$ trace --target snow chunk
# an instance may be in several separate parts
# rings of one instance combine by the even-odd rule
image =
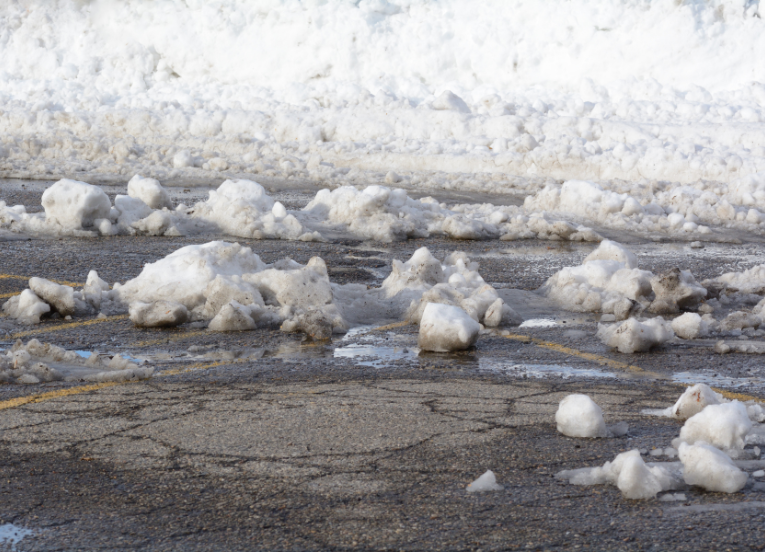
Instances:
[[[264,188],[256,182],[248,180],[225,180],[218,189],[210,192],[207,202],[198,202],[194,208],[193,216],[213,223],[230,235],[258,239],[269,239],[308,240],[321,239],[318,234],[307,233],[300,222],[293,215],[289,214],[267,194]]]
[[[627,268],[633,269],[638,268],[638,263],[636,255],[620,244],[610,240],[603,240],[596,249],[592,252],[584,259],[583,264],[590,261],[601,260],[615,261],[621,263]]]
[[[127,188],[127,192],[130,197],[139,199],[149,207],[153,209],[172,208],[172,203],[168,194],[164,187],[162,187],[158,180],[151,178],[144,178],[139,175],[135,175],[128,183]]]
[[[4,313],[22,323],[27,324],[39,324],[41,316],[50,312],[52,307],[39,298],[33,291],[26,289],[20,295],[12,297],[4,303],[2,309]]]
[[[577,312],[594,312],[613,313],[620,319],[626,318],[637,301],[647,298],[651,292],[651,273],[630,267],[636,260],[634,255],[615,242],[605,241],[592,253],[587,257],[581,266],[564,268],[549,278],[539,291],[557,302],[566,309]]]
[[[53,307],[53,309],[63,317],[73,315],[76,310],[73,288],[55,283],[45,279],[34,277],[29,280],[29,287],[40,298]]]
[[[212,331],[241,331],[254,329],[256,326],[255,320],[253,319],[249,308],[235,301],[232,301],[222,307],[209,324],[208,329]]]
[[[709,325],[698,313],[686,313],[672,320],[671,326],[676,335],[684,339],[694,339],[707,334],[709,330]]]
[[[160,300],[151,303],[147,303],[136,301],[130,304],[129,313],[130,319],[136,326],[143,327],[174,327],[189,321],[189,313],[187,308],[182,304],[176,302]]]
[[[659,314],[669,314],[696,307],[707,295],[707,290],[698,283],[690,272],[686,270],[682,271],[678,268],[674,268],[659,276],[654,276],[651,280],[651,284],[656,297],[649,307],[648,311]]]
[[[726,454],[714,447],[704,442],[696,444],[681,443],[678,450],[680,459],[683,464],[684,472],[684,479],[687,484],[701,487],[709,491],[732,493],[739,491],[744,487],[748,478],[747,474],[738,468]]]
[[[75,180],[63,179],[54,184],[42,194],[42,205],[45,211],[46,222],[58,226],[64,231],[79,230],[93,227],[98,219],[109,219],[111,203],[108,197],[99,187]]]
[[[146,265],[139,275],[123,285],[115,284],[113,294],[125,303],[140,301],[148,303],[164,300],[183,304],[189,311],[204,307],[206,300],[204,292],[209,284],[219,275],[229,276],[261,271],[267,267],[250,248],[225,242],[216,241],[204,244],[186,246],[153,263]]]
[[[426,351],[445,352],[451,352],[466,349],[474,345],[477,340],[480,329],[480,325],[467,314],[463,309],[454,306],[432,303],[428,303],[424,310],[420,324],[418,343],[421,349]]]
[[[685,420],[694,416],[710,405],[716,405],[721,403],[721,396],[716,393],[707,385],[702,383],[691,386],[686,389],[671,409],[671,415],[676,418]]]
[[[612,462],[607,462],[601,467],[566,470],[556,473],[556,478],[566,480],[575,485],[593,485],[610,483],[616,485],[627,499],[644,499],[653,498],[660,492],[675,489],[680,485],[679,475],[673,465],[646,465],[637,449],[619,454]]]
[[[645,352],[656,346],[672,339],[674,335],[671,325],[659,317],[640,322],[633,317],[620,324],[604,325],[598,325],[597,337],[607,345],[623,353]]]
[[[743,449],[745,444],[745,438],[752,426],[746,406],[738,400],[723,404],[710,404],[686,421],[680,432],[680,436],[672,442],[673,447],[678,448],[681,443],[694,444],[698,442],[705,442],[721,449]]]
[[[581,394],[572,394],[565,397],[560,403],[555,416],[558,431],[566,436],[587,438],[608,437],[608,432],[603,417],[602,410],[589,396]]]
[[[469,492],[501,491],[505,488],[497,483],[495,474],[490,470],[488,470],[477,479],[468,485],[466,489]]]

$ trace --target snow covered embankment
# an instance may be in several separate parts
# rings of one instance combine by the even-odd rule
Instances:
[[[456,0],[437,2],[393,0],[315,3],[225,1],[191,3],[171,0],[159,6],[148,0],[28,3],[12,0],[0,14],[2,93],[0,97],[0,172],[25,176],[84,173],[126,175],[138,172],[160,178],[208,178],[221,172],[355,183],[381,182],[392,168],[403,185],[492,189],[526,183],[503,175],[510,174],[570,179],[695,182],[702,179],[725,182],[764,170],[765,70],[753,52],[765,50],[765,28],[758,3],[733,0],[691,2],[553,1],[545,11],[522,1],[489,1],[479,10]]]

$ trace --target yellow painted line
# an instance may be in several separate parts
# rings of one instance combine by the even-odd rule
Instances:
[[[591,353],[586,353],[554,342],[550,342],[526,335],[518,334],[512,334],[503,336],[508,339],[529,343],[540,347],[549,349],[564,354],[577,357],[619,370],[628,371],[645,376],[651,377],[662,380],[667,380],[667,375],[645,370],[638,366],[625,363],[599,355]],[[715,392],[719,393],[727,399],[731,400],[765,402],[765,399],[751,395],[724,390],[722,389],[712,388]],[[684,384],[671,382],[671,385],[682,388],[688,387]]]
[[[60,280],[49,280],[55,283],[72,287],[82,287],[86,284],[79,283]],[[24,280],[29,281],[30,277],[18,275],[4,274],[0,274],[0,279],[13,279]]]
[[[6,293],[0,294],[0,299],[2,299],[12,297],[20,294],[22,292],[8,292],[10,293]]]
[[[529,343],[567,355],[581,358],[605,366],[615,369],[653,377],[660,379],[667,379],[664,375],[642,369],[638,366],[618,361],[604,356],[591,353],[587,353],[553,342],[551,342],[525,335],[519,334],[511,334],[502,336],[508,339]]]
[[[107,387],[117,385],[121,382],[102,382],[83,386],[74,387],[38,394],[1,401],[0,402],[0,410],[10,409],[32,403],[37,403],[57,398],[69,396],[97,390]]]
[[[210,335],[208,331],[203,330],[201,331],[194,331],[188,332],[178,335],[174,334],[158,339],[135,342],[130,346],[133,347],[140,348],[163,344],[165,343],[178,341],[202,335]]]
[[[18,338],[41,334],[50,333],[66,330],[78,327],[83,327],[98,324],[117,321],[127,319],[129,315],[119,315],[103,318],[99,318],[76,322],[55,325],[37,329],[18,332],[11,334],[11,338]]]
[[[369,333],[377,331],[383,331],[411,325],[410,321],[404,321],[402,322],[394,323],[378,327],[373,328],[364,333]]]

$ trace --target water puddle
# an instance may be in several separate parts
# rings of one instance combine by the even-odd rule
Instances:
[[[370,336],[364,335],[375,326],[361,326],[350,329],[342,339],[340,343],[354,341],[354,342],[334,349],[333,357],[354,359],[356,364],[378,368],[397,361],[411,361],[416,360],[419,354],[419,349],[402,343],[396,345],[396,341],[410,341],[409,337],[398,336],[389,331],[384,337],[378,335]]]
[[[548,365],[536,364],[515,363],[483,357],[479,359],[479,369],[489,371],[505,373],[520,377],[540,379],[555,378],[567,379],[576,378],[595,378],[614,379],[618,377],[617,374],[597,369],[576,368],[568,366],[552,364]]]
[[[718,373],[693,371],[695,372],[680,372],[672,375],[672,381],[683,384],[692,385],[703,383],[713,387],[735,388],[748,387],[757,387],[761,388],[765,387],[765,378],[759,377],[742,377],[736,378],[723,376]]]
[[[34,532],[30,529],[23,528],[9,523],[8,524],[0,525],[0,544],[10,544],[11,548],[15,550],[16,545],[27,536]]]
[[[555,327],[559,323],[552,319],[546,318],[536,318],[525,320],[518,328],[544,328]]]

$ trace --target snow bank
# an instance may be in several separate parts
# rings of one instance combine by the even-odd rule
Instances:
[[[687,484],[701,487],[709,491],[718,492],[733,493],[742,489],[746,483],[748,478],[747,474],[739,469],[726,454],[704,442],[692,445],[681,443],[678,450],[680,459],[683,464],[683,477]]]
[[[468,485],[466,489],[469,492],[475,492],[498,491],[503,490],[503,486],[497,484],[495,474],[490,470],[488,470],[477,479]]]
[[[629,354],[637,352],[645,352],[674,338],[674,333],[670,324],[659,317],[641,322],[634,318],[630,318],[620,324],[604,325],[599,323],[597,337],[608,346],[616,349],[620,352]]]
[[[420,323],[418,342],[419,347],[424,351],[443,352],[452,352],[467,349],[475,344],[479,335],[480,325],[468,315],[465,311],[458,307],[433,303],[428,303],[424,310]]]
[[[84,171],[119,175],[148,169],[153,177],[214,175],[222,172],[278,175],[298,180],[334,178],[381,181],[391,171],[411,182],[424,174],[429,186],[451,186],[450,172],[474,186],[507,186],[514,181],[505,174],[593,180],[732,181],[762,170],[764,71],[751,52],[763,50],[764,25],[755,2],[736,1],[627,3],[611,0],[596,5],[556,0],[545,11],[523,2],[491,0],[480,11],[456,0],[434,3],[397,0],[351,3],[242,2],[217,0],[194,4],[171,0],[160,6],[145,0],[46,3],[32,6],[13,0],[0,15],[0,30],[7,39],[0,64],[3,85],[0,99],[3,171],[31,175]],[[742,185],[730,191],[730,200],[758,201],[757,187]],[[65,21],[67,25],[50,27],[50,21]]]
[[[33,384],[57,381],[128,381],[149,378],[153,373],[154,367],[139,366],[117,355],[111,358],[103,357],[96,353],[92,353],[88,356],[81,355],[74,351],[69,351],[51,344],[32,339],[25,345],[19,340],[4,355],[0,353],[0,382],[11,383]]]
[[[680,436],[672,442],[673,446],[679,450],[679,445],[683,443],[694,444],[698,442],[704,442],[721,449],[743,449],[745,444],[745,437],[752,427],[746,406],[738,401],[733,401],[725,404],[710,404],[694,415],[687,419],[680,432]]]
[[[617,486],[625,497],[631,499],[646,499],[653,498],[660,492],[679,488],[682,484],[681,476],[677,467],[671,464],[662,465],[658,464],[646,465],[637,449],[619,454],[612,462],[607,462],[601,467],[566,470],[556,473],[556,478],[566,480],[571,484],[580,485],[594,485],[610,483]]]

